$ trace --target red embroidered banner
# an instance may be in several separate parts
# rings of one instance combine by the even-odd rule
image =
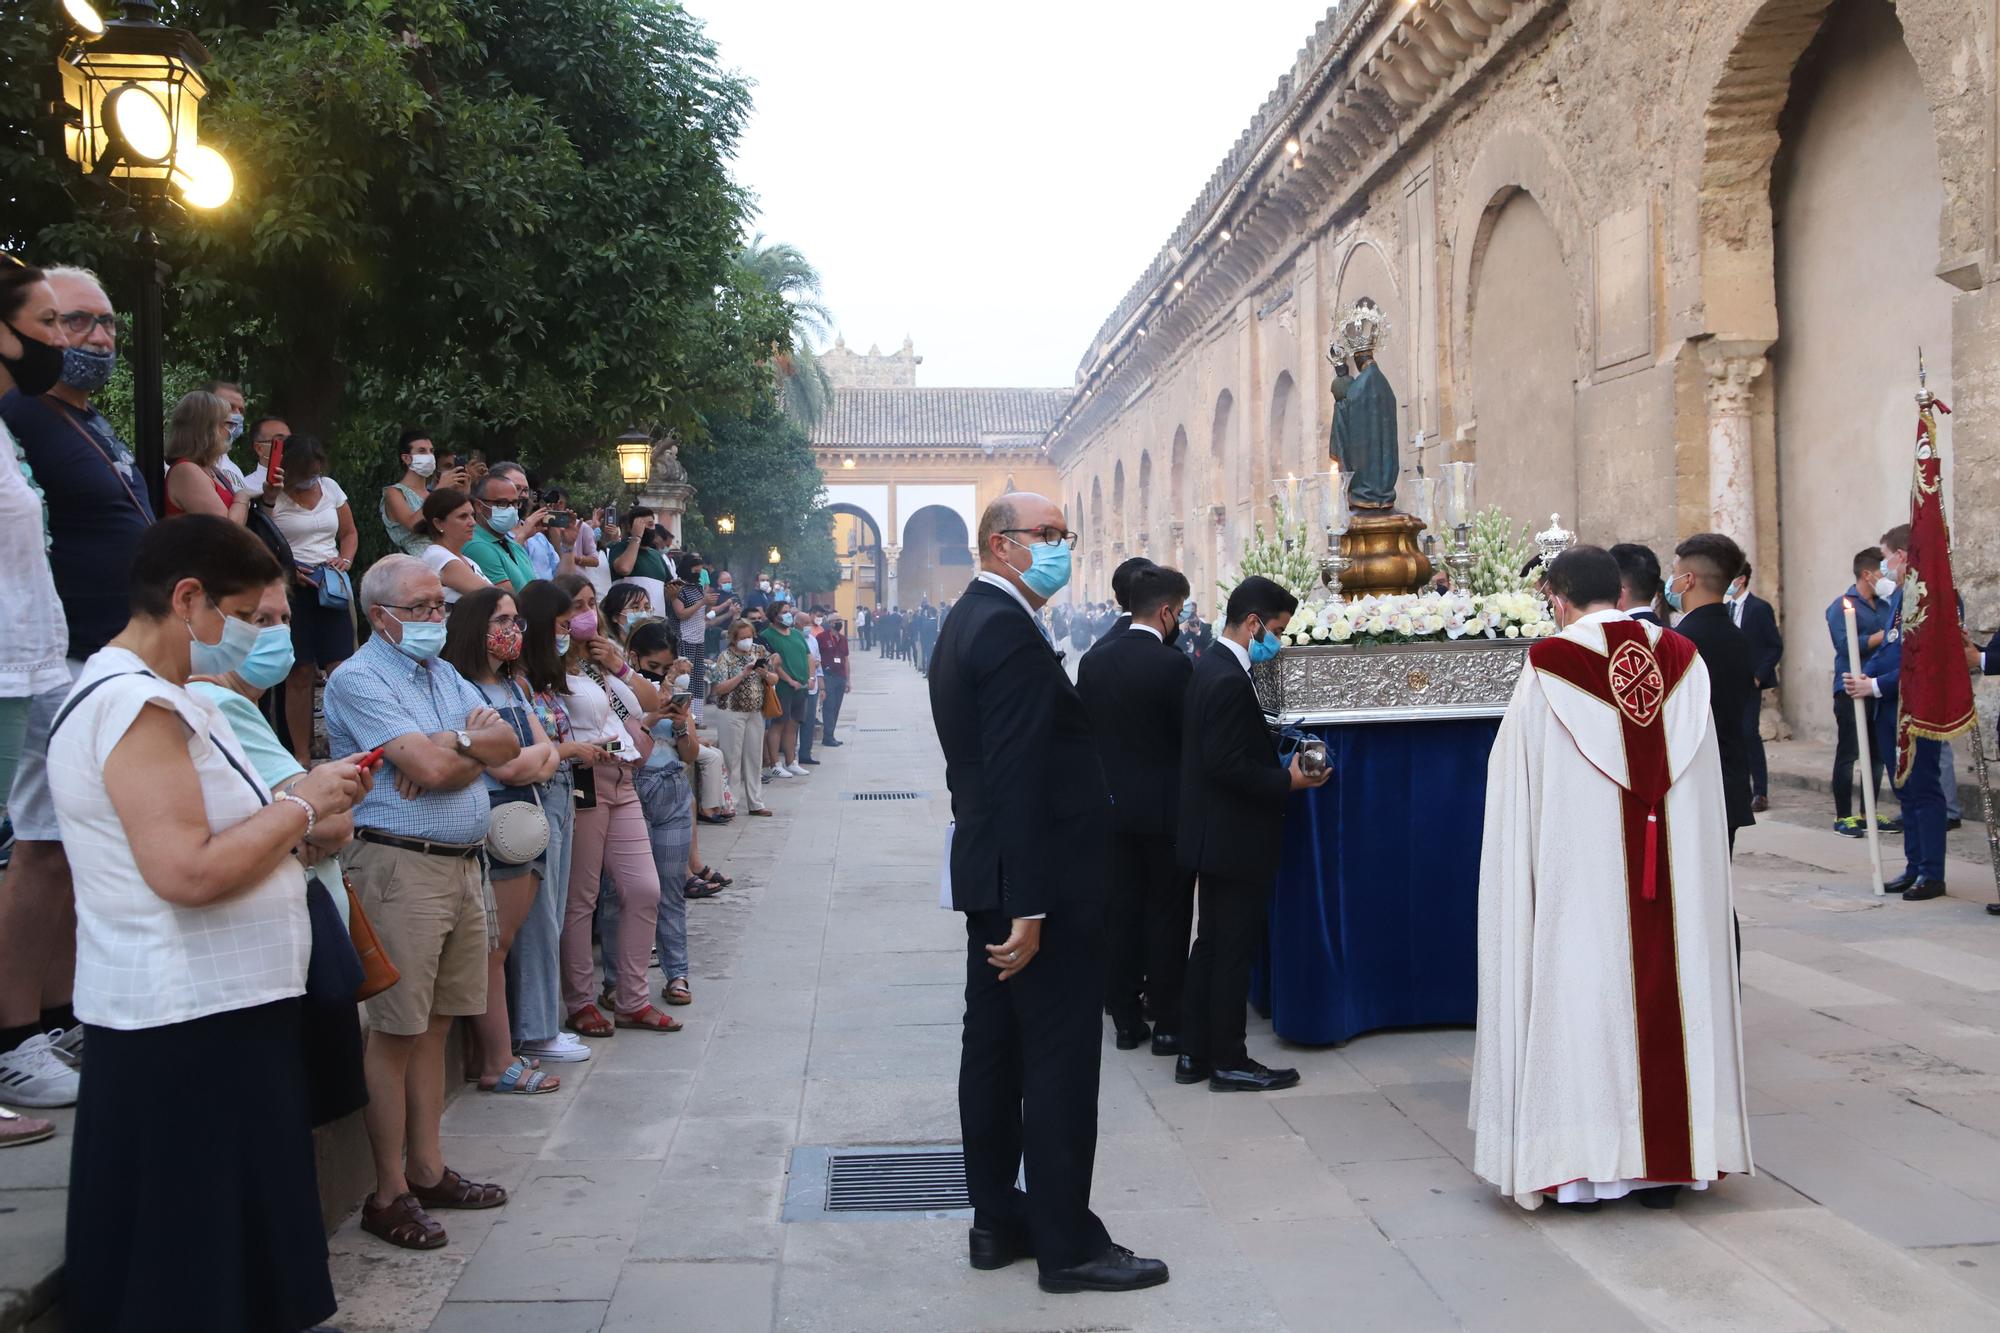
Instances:
[[[1965,659],[1962,624],[1952,568],[1948,527],[1942,503],[1941,469],[1932,404],[1949,416],[1950,410],[1941,400],[1921,398],[1912,486],[1908,566],[1903,577],[1898,625],[1901,647],[1895,781],[1901,786],[1910,773],[1917,738],[1948,740],[1968,730],[1974,721],[1972,686]]]

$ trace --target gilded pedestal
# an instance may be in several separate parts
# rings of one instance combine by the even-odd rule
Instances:
[[[1432,565],[1417,544],[1417,536],[1424,528],[1423,521],[1401,512],[1356,510],[1349,531],[1340,538],[1342,552],[1352,561],[1341,575],[1342,596],[1409,593],[1417,591],[1432,578]]]

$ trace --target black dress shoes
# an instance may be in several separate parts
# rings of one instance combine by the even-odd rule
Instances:
[[[1247,1058],[1242,1067],[1230,1069],[1215,1068],[1208,1081],[1211,1091],[1271,1091],[1296,1086],[1301,1081],[1297,1069],[1272,1069]]]
[[[969,1258],[972,1267],[979,1270],[994,1270],[1006,1267],[1020,1259],[1033,1257],[1032,1239],[1026,1235],[985,1229],[976,1226],[969,1229]]]
[[[1886,882],[1884,887],[1887,894],[1892,895],[1899,895],[1913,887],[1917,882],[1917,877],[1907,874],[1899,878]]]
[[[1169,1280],[1168,1266],[1161,1260],[1139,1257],[1124,1247],[1114,1246],[1090,1261],[1069,1268],[1044,1272],[1038,1278],[1042,1291],[1056,1294],[1089,1291],[1117,1292],[1138,1290],[1163,1284]]]
[[[1208,1063],[1182,1053],[1177,1059],[1175,1068],[1174,1079],[1177,1084],[1188,1085],[1205,1081],[1211,1077],[1212,1069]]]
[[[1142,1020],[1133,1020],[1128,1023],[1114,1018],[1115,1038],[1117,1050],[1127,1051],[1135,1049],[1149,1040],[1152,1035],[1152,1029]]]
[[[1155,1029],[1151,1043],[1151,1053],[1156,1056],[1177,1056],[1181,1050],[1181,1043],[1178,1033]]]
[[[1641,1205],[1651,1209],[1662,1210],[1673,1209],[1684,1187],[1677,1184],[1650,1187],[1635,1191]]]
[[[1905,901],[1924,901],[1943,896],[1946,892],[1946,886],[1943,881],[1920,877],[1903,892],[1902,896]]]

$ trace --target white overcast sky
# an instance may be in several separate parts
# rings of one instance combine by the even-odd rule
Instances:
[[[1090,338],[1169,235],[1329,6],[1325,0],[1012,0],[992,5],[953,0],[686,0],[718,45],[722,65],[753,79],[756,109],[737,157],[736,177],[759,197],[758,230],[798,246],[822,273],[826,301],[851,348],[894,350],[908,333],[922,356],[921,385],[1068,386]]]

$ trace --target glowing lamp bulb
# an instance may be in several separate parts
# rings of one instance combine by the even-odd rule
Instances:
[[[118,137],[132,156],[146,162],[156,164],[164,161],[172,154],[174,143],[172,125],[165,107],[144,88],[129,84],[113,92],[109,100],[109,117]]]
[[[221,154],[208,145],[198,145],[177,161],[175,177],[187,205],[200,209],[212,209],[222,206],[232,197],[234,185],[233,170]]]

